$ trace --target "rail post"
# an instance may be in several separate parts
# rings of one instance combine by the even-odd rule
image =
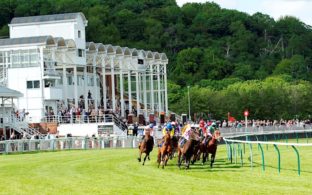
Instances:
[[[236,145],[238,144],[234,144],[235,153],[235,164],[237,164],[237,159],[238,153],[237,149],[239,149],[235,147],[235,145]],[[237,147],[238,147],[238,146],[237,145]]]
[[[266,135],[264,135],[264,141],[268,141]],[[266,150],[268,150],[268,144],[266,144]]]
[[[300,167],[300,157],[299,153],[297,149],[293,144],[292,147],[293,148],[295,152],[297,157],[298,169],[298,174],[300,177],[300,170],[301,172]]]
[[[309,143],[308,136],[308,132],[305,132],[306,137],[307,141],[307,145]]]
[[[278,171],[280,175],[280,152],[276,144],[273,144],[274,147],[277,152],[278,156]]]
[[[251,170],[253,167],[253,158],[252,145],[253,144],[249,143],[250,153],[250,158],[251,166]]]
[[[286,143],[288,143],[288,134],[285,134],[286,138]],[[288,145],[285,146],[288,148]]]
[[[242,152],[241,144],[238,144],[239,151],[240,159],[241,166],[243,166],[243,150]]]
[[[258,149],[262,150],[261,151],[262,163],[262,171],[265,171],[265,165],[264,154],[263,149],[260,143],[258,143]]]
[[[232,147],[230,143],[229,145],[230,149],[229,147],[230,155],[230,161],[232,165]]]
[[[225,141],[226,145],[226,147],[227,159],[230,160],[229,150],[229,146],[227,142],[228,141]]]
[[[276,135],[274,134],[273,134],[275,142],[276,140]]]
[[[5,142],[5,154],[8,154],[9,150],[9,145],[7,139]]]
[[[299,143],[298,134],[299,133],[295,132],[296,136],[296,140],[298,144]]]

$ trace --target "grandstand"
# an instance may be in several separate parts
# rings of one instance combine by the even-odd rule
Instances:
[[[162,112],[168,113],[167,83],[166,68],[168,60],[165,54],[161,53],[111,45],[102,43],[86,42],[86,29],[88,22],[83,13],[67,13],[51,15],[22,17],[14,17],[9,25],[10,39],[0,39],[0,85],[21,93],[22,95],[13,99],[12,108],[16,119],[20,121],[24,127],[28,123],[37,128],[43,133],[51,133],[70,134],[75,135],[74,129],[86,129],[76,135],[97,134],[105,129],[113,129],[113,132],[120,132],[125,129],[124,122],[133,114],[133,122],[141,118],[140,122],[144,123],[150,115],[157,115]],[[63,123],[70,123],[76,125],[64,128]],[[86,127],[81,126],[90,122],[97,124]],[[14,125],[10,125],[12,129],[17,129]],[[73,130],[68,131],[69,127]],[[32,131],[29,136],[33,135]]]

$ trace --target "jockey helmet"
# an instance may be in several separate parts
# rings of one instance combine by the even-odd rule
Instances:
[[[166,126],[166,127],[168,130],[172,130],[172,126],[171,123],[168,123]]]

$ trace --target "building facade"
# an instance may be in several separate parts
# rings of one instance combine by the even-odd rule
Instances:
[[[16,99],[14,103],[16,109],[25,109],[32,122],[39,122],[50,113],[57,114],[60,110],[80,109],[89,111],[98,109],[109,110],[123,117],[129,113],[142,114],[146,117],[150,114],[157,114],[161,112],[168,112],[166,67],[168,63],[168,59],[164,53],[155,52],[91,42],[86,42],[86,29],[88,22],[82,12],[61,14],[13,18],[9,25],[10,33],[10,39],[0,39],[0,85],[22,92],[23,96]]]

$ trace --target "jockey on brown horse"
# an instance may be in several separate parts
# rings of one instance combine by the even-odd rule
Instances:
[[[172,152],[171,136],[169,130],[164,136],[163,138],[163,142],[161,146],[159,147],[158,152],[158,157],[157,161],[158,163],[158,167],[159,167],[161,163],[163,169],[165,165],[166,165],[170,156]]]
[[[138,161],[141,162],[141,157],[143,152],[144,153],[146,154],[142,165],[146,164],[145,163],[147,157],[149,161],[150,159],[149,155],[152,150],[153,150],[154,144],[154,139],[152,135],[151,137],[151,130],[150,126],[146,126],[144,130],[144,135],[142,140],[139,145],[139,154]]]
[[[207,160],[209,152],[211,155],[211,162],[210,164],[211,168],[214,162],[217,149],[217,143],[222,139],[220,131],[218,129],[214,129],[212,130],[214,131],[210,130],[209,134],[214,134],[211,136],[209,136],[207,143],[205,140],[200,143],[200,145],[199,149],[194,156],[193,160],[199,160],[200,158],[201,153],[203,154],[203,158],[202,163],[203,165]]]
[[[195,149],[199,143],[199,134],[193,130],[190,124],[189,124],[184,127],[184,132],[182,137],[179,142],[178,155],[178,165],[180,169],[183,160],[185,160],[185,166],[188,170],[192,155],[193,156]]]

